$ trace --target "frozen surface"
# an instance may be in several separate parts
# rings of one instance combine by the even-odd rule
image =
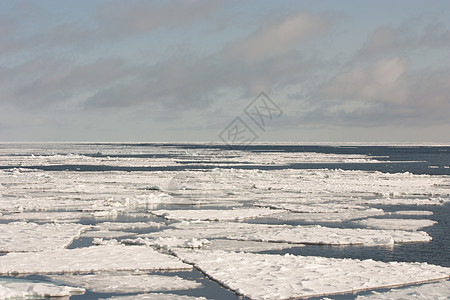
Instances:
[[[381,229],[398,230],[410,230],[414,231],[422,228],[432,226],[438,222],[426,219],[398,219],[368,218],[368,219],[356,221],[352,221],[356,224],[362,225],[371,228]]]
[[[434,283],[429,283],[416,286],[406,287],[393,289],[387,292],[373,292],[366,296],[359,296],[355,299],[360,300],[382,300],[401,299],[410,300],[408,299],[427,300],[433,299],[436,300],[448,300],[450,296],[450,280]]]
[[[422,263],[405,263],[393,262],[387,263],[370,260],[340,259],[310,256],[274,255],[201,250],[197,252],[176,250],[177,254],[180,258],[193,264],[198,268],[225,286],[242,295],[255,299],[282,299],[343,293],[376,288],[447,278],[450,276],[450,268],[446,268]]]
[[[67,246],[85,230],[89,228],[89,226],[71,223],[67,224],[41,224],[21,222],[13,222],[6,224],[0,224],[0,252],[16,252],[39,251],[54,249],[60,249]]]
[[[334,223],[357,219],[366,218],[370,216],[375,216],[384,215],[384,211],[380,209],[371,208],[373,209],[359,210],[353,210],[336,212],[308,213],[282,213],[271,216],[272,217],[281,220],[289,220],[309,222],[313,223],[318,222],[330,222]]]
[[[144,270],[190,270],[191,266],[183,263],[176,258],[171,256],[162,254],[150,248],[137,246],[109,245],[107,246],[96,246],[85,248],[53,250],[49,250],[35,253],[10,253],[4,256],[0,256],[0,274],[35,274],[58,273],[83,273],[105,271],[133,270],[137,269]]]
[[[202,223],[196,224],[178,224],[176,229],[169,229],[145,235],[155,238],[162,237],[172,238],[176,237],[181,238],[224,238],[238,240],[242,240],[307,244],[351,245],[349,244],[362,245],[379,245],[408,242],[425,242],[432,239],[426,232],[416,231],[417,232],[398,230],[387,230],[340,228],[332,228],[315,225],[307,226],[273,225],[261,224],[233,223],[222,223],[218,224]]]
[[[198,288],[202,284],[195,281],[183,279],[177,276],[148,275],[146,274],[116,273],[102,273],[91,275],[58,275],[50,276],[51,279],[57,282],[62,282],[69,285],[82,287],[98,293],[141,293],[154,291],[184,290]]]
[[[84,235],[81,236],[85,237],[104,238],[115,238],[125,236],[131,236],[136,235],[136,233],[120,231],[99,230],[97,231],[93,230],[95,231],[88,231],[82,234]]]
[[[0,278],[0,299],[28,299],[32,298],[53,297],[62,297],[69,296],[75,294],[82,294],[86,291],[82,288],[80,288],[58,285],[50,283],[34,282],[22,280],[16,280],[6,279]]]
[[[225,209],[221,210],[213,209],[169,210],[159,210],[151,211],[152,214],[162,217],[169,220],[193,220],[216,221],[227,221],[240,220],[250,218],[254,218],[262,216],[265,216],[276,213],[279,211],[265,208],[237,208],[235,209]]]
[[[150,222],[128,222],[130,223],[122,222],[106,222],[98,223],[93,226],[95,229],[102,230],[125,230],[130,229],[132,230],[137,229],[154,228],[158,228],[165,225],[161,223],[154,222],[148,221]]]
[[[197,297],[181,295],[171,294],[153,293],[150,293],[146,294],[142,294],[130,296],[117,296],[109,298],[101,298],[104,299],[125,300],[178,300],[207,300],[207,298],[201,297]]]
[[[404,215],[433,215],[433,213],[432,211],[420,210],[405,210],[401,211],[396,211],[391,214]]]

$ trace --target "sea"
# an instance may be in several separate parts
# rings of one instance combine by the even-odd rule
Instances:
[[[403,173],[432,176],[448,176],[448,195],[440,195],[447,199],[450,193],[450,145],[374,144],[367,145],[349,144],[264,144],[238,145],[187,143],[89,143],[35,144],[5,143],[0,145],[0,170],[38,170],[42,172],[49,172],[55,176],[60,172],[72,172],[78,175],[97,173],[101,177],[105,172],[154,173],[198,172],[199,174],[212,170],[260,170],[266,172],[288,170],[334,170],[376,172],[390,174]],[[402,210],[414,211],[414,210],[434,212],[430,216],[392,215],[386,214],[385,218],[431,219],[437,222],[435,225],[421,229],[429,234],[432,238],[431,242],[397,244],[389,246],[347,246],[305,245],[278,250],[269,250],[257,252],[265,254],[290,254],[306,256],[318,256],[334,258],[369,259],[386,262],[425,262],[450,268],[450,201],[440,205],[405,205],[375,204],[370,207],[383,209],[386,213]],[[202,297],[209,299],[247,299],[222,286],[216,281],[195,268],[191,271],[170,272],[170,276],[177,276],[202,283],[200,288],[187,290],[161,291],[155,292]],[[308,162],[291,160],[281,164],[254,161],[246,162],[245,157],[255,155],[271,155],[276,152],[285,156],[311,153],[340,156],[350,156],[354,155],[376,159],[376,161],[320,161]],[[156,216],[132,216],[127,212],[100,221],[122,222],[154,221],[165,222],[169,226],[172,222]],[[308,222],[260,217],[244,221],[250,223],[304,225],[312,225]],[[70,299],[97,299],[134,294],[106,293],[97,293],[87,289],[86,294],[70,296]],[[56,163],[29,164],[21,162],[34,157],[51,157],[57,155],[61,159]],[[145,160],[147,164],[95,164],[95,160]],[[211,208],[228,209],[230,207],[208,205],[208,194],[202,196],[202,205],[183,205],[183,209]],[[340,222],[317,222],[313,224],[324,226],[343,228],[353,228],[358,227],[350,221]],[[354,299],[359,295],[368,295],[371,291],[334,295],[328,295],[326,299]],[[73,241],[69,249],[92,246],[92,239],[80,237]],[[3,278],[17,278],[45,282],[53,282],[43,275],[30,275],[21,277],[1,276]],[[78,163],[74,160],[65,161],[64,156],[77,155],[89,158],[88,162]],[[180,209],[180,204],[156,204],[152,209]],[[83,224],[95,224],[101,222],[95,218],[85,218],[78,221]],[[149,207],[137,207],[134,212],[147,213]],[[159,229],[134,230],[142,235]],[[167,160],[177,162],[165,165],[151,162]],[[166,271],[150,273],[167,275]],[[383,292],[387,289],[376,289],[377,292]],[[202,160],[204,152],[209,154]],[[3,186],[3,193],[7,192]]]

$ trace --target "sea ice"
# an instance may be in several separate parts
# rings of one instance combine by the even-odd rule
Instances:
[[[280,211],[264,208],[237,208],[235,209],[227,209],[219,210],[209,209],[175,210],[159,210],[149,211],[154,215],[162,217],[169,220],[193,220],[216,221],[227,221],[240,220],[249,218],[253,218],[270,215],[271,214],[277,213]]]
[[[370,218],[362,220],[353,221],[353,223],[365,226],[365,227],[378,229],[401,230],[410,230],[415,231],[422,228],[431,226],[437,223],[436,221],[425,219],[393,219],[379,218],[381,219],[375,218]]]
[[[64,248],[68,245],[85,230],[89,228],[89,226],[71,223],[65,224],[41,224],[21,222],[11,222],[13,223],[0,224],[0,252],[16,252],[39,251]]]
[[[93,226],[93,228],[100,230],[123,230],[132,229],[130,230],[139,229],[154,228],[158,228],[165,225],[163,223],[159,223],[150,221],[148,222],[132,222],[128,223],[124,222],[106,222],[98,223]]]
[[[422,285],[392,289],[386,292],[377,292],[373,291],[368,295],[361,295],[356,298],[356,300],[380,300],[403,299],[428,300],[432,299],[437,300],[448,300],[450,293],[450,281],[446,280],[441,282],[424,284]]]
[[[35,282],[23,280],[0,278],[0,299],[24,299],[48,297],[63,297],[72,295],[76,294],[79,295],[84,293],[86,291],[82,288],[78,288],[74,287],[57,285],[50,283],[39,282]]]
[[[103,272],[102,273],[90,275],[54,275],[49,277],[52,281],[65,283],[74,286],[79,286],[97,293],[141,293],[153,291],[159,291],[182,290],[192,289],[200,287],[202,284],[195,281],[183,279],[177,276],[150,275],[144,274],[137,274],[118,272],[113,273]]]
[[[392,212],[392,214],[401,215],[433,215],[433,213],[432,211],[418,210],[404,210],[402,211],[398,211]]]
[[[100,298],[99,300],[111,299],[112,300],[207,300],[207,298],[201,297],[197,297],[182,295],[171,294],[155,293],[150,293],[146,294],[141,294],[129,296],[115,296],[108,298]]]
[[[261,224],[235,223],[224,223],[212,224],[203,222],[198,224],[173,224],[179,228],[170,229],[139,236],[142,237],[146,236],[154,238],[162,237],[193,238],[201,239],[204,238],[224,238],[238,240],[243,240],[273,242],[279,242],[299,244],[357,245],[379,245],[408,242],[423,242],[430,241],[431,237],[425,232],[419,231],[387,230],[383,230],[352,228],[333,228],[314,225],[308,226],[273,225]]]
[[[126,236],[133,236],[137,234],[132,232],[117,231],[101,230],[95,231],[97,230],[91,230],[93,231],[88,231],[82,234],[83,237],[102,238],[114,238]]]
[[[203,272],[218,282],[239,294],[256,300],[263,299],[285,299],[299,297],[321,296],[340,293],[348,293],[363,290],[448,278],[450,274],[450,268],[432,265],[426,263],[382,262],[371,260],[342,259],[308,256],[258,254],[203,250],[197,252],[182,250],[175,250],[176,254],[183,260],[193,264]]]
[[[10,253],[4,256],[0,256],[0,274],[36,274],[59,273],[84,273],[104,271],[148,270],[191,270],[191,266],[183,263],[176,258],[171,256],[162,254],[148,247],[115,245],[108,245],[106,246],[95,246],[84,248],[69,249],[49,250],[33,253]]]

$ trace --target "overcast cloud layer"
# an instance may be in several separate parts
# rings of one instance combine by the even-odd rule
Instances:
[[[240,116],[252,127],[251,120],[244,117],[243,110],[261,91],[265,91],[283,111],[282,116],[257,133],[260,141],[312,142],[339,141],[450,142],[450,29],[450,2],[409,0],[389,1],[197,1],[5,1],[0,1],[0,141],[218,141],[218,135],[235,117]]]

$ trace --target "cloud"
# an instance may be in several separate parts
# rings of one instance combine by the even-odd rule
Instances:
[[[446,69],[440,70],[414,70],[406,59],[399,57],[379,60],[367,67],[356,66],[345,72],[339,74],[322,86],[319,92],[320,97],[328,99],[328,103],[337,103],[341,106],[347,103],[352,109],[337,109],[334,114],[342,120],[346,120],[353,124],[362,123],[372,124],[389,122],[399,123],[403,120],[409,124],[438,123],[448,123],[448,117],[446,112],[450,110],[450,84],[450,70]]]
[[[157,28],[166,27],[175,27],[189,24],[195,21],[204,20],[218,10],[225,2],[221,0],[204,1],[196,0],[147,1],[136,1],[118,0],[116,1],[109,1],[100,6],[97,13],[97,20],[101,31],[114,36],[144,33]]]
[[[363,59],[372,58],[376,59],[388,55],[404,55],[409,52],[413,52],[420,49],[446,47],[450,46],[450,31],[442,24],[438,22],[433,22],[426,24],[417,19],[412,19],[395,28],[391,26],[382,26],[378,28],[370,34],[368,39],[359,52],[358,57]]]
[[[291,50],[295,49],[298,45],[322,34],[327,30],[330,21],[323,15],[312,15],[306,12],[302,12],[297,14],[287,17],[276,23],[263,25],[259,30],[249,37],[240,41],[229,47],[228,52],[232,57],[242,59],[249,62],[255,62],[273,56],[284,54]]]

